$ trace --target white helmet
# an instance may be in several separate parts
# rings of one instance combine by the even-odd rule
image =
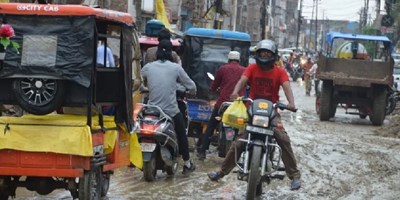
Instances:
[[[271,40],[265,39],[266,40],[261,40],[256,46],[256,51],[263,50],[268,50],[275,54],[276,54],[277,50],[277,48],[275,42]]]
[[[255,58],[257,64],[262,65],[269,65],[274,63],[276,59],[277,53],[277,48],[275,42],[274,42],[271,40],[266,39],[259,42],[258,43],[256,47],[256,54],[254,58]],[[259,54],[259,52],[262,50],[267,50],[272,52],[273,54],[273,56],[269,58],[261,58]]]
[[[237,51],[230,51],[228,55],[228,60],[235,60],[240,61],[240,53]]]

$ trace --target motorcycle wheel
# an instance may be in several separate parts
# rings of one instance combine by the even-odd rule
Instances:
[[[143,172],[145,181],[146,181],[150,182],[155,180],[156,172],[156,160],[155,155],[152,155],[152,157],[150,161],[145,161],[143,164]]]
[[[218,133],[219,131],[218,142],[218,156],[222,158],[224,158],[226,156],[226,152],[228,151],[226,151],[227,147],[226,149],[227,144],[225,143],[227,143],[225,134],[222,123],[220,123],[219,125],[219,129]]]
[[[295,82],[296,82],[299,77],[299,74],[296,72],[294,72],[292,77],[292,81]]]
[[[257,187],[260,183],[261,178],[260,175],[261,173],[260,168],[261,156],[262,150],[260,146],[254,146],[253,148],[251,161],[250,166],[249,179],[248,177],[247,193],[246,198],[247,200],[251,200],[255,199],[256,195]]]
[[[395,110],[396,106],[396,102],[395,98],[391,95],[391,97],[390,95],[387,101],[389,103],[387,103],[385,115],[389,115]]]
[[[178,163],[176,162],[171,166],[167,166],[165,169],[167,174],[170,175],[174,175],[176,172],[178,168]]]

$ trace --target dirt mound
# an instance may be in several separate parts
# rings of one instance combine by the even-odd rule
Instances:
[[[397,112],[392,113],[391,115],[387,116],[387,118],[389,121],[389,123],[385,124],[379,128],[375,130],[375,132],[376,134],[381,136],[388,137],[400,138],[400,122],[399,124],[400,118],[400,113],[397,109]]]

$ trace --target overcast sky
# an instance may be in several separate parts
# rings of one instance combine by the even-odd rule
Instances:
[[[324,18],[327,18],[331,20],[342,20],[359,21],[360,17],[359,11],[364,5],[364,0],[319,0],[318,9],[318,19],[322,19],[324,13]],[[312,15],[313,0],[303,0],[303,15],[306,19],[310,19]],[[371,18],[369,20],[375,19],[375,0],[369,0],[369,13]],[[315,7],[314,9],[314,20],[315,18]]]

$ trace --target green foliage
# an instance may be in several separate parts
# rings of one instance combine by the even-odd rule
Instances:
[[[1,43],[0,49],[4,51],[10,46],[15,49],[18,54],[19,54],[19,50],[20,46],[17,42],[13,41],[12,42],[9,38],[1,37],[0,40],[0,45]]]

